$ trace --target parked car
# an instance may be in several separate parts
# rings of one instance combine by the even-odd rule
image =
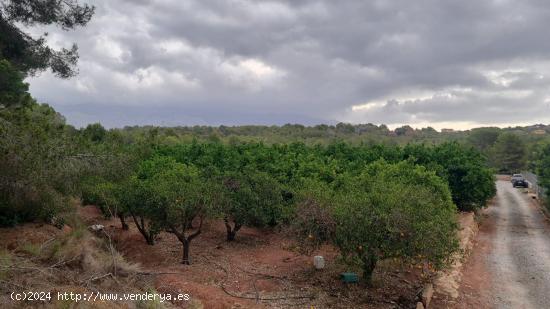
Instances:
[[[515,187],[522,187],[526,188],[528,187],[528,183],[525,179],[522,174],[513,174],[511,178],[511,182],[514,188]]]

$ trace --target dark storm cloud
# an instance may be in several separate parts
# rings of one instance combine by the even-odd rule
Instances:
[[[550,3],[536,0],[526,1],[447,1],[431,0],[409,1],[274,1],[125,0],[121,1],[95,1],[97,14],[87,28],[74,32],[50,31],[50,43],[56,47],[75,40],[80,46],[80,76],[68,81],[59,81],[47,73],[31,81],[32,91],[40,100],[48,102],[66,113],[69,121],[80,125],[93,121],[103,121],[110,126],[134,124],[230,124],[302,122],[306,124],[341,121],[466,127],[481,124],[512,124],[550,121],[548,76],[550,72]]]

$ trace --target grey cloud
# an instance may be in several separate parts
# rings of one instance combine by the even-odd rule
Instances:
[[[518,1],[445,1],[431,0],[409,1],[282,1],[233,0],[229,1],[165,0],[93,1],[98,12],[87,28],[72,33],[49,29],[51,43],[57,45],[75,41],[81,48],[80,76],[68,81],[59,81],[47,73],[30,80],[33,95],[67,113],[69,122],[82,125],[90,121],[105,121],[111,126],[151,123],[166,124],[218,124],[303,122],[308,123],[342,121],[386,123],[390,124],[430,122],[473,122],[482,124],[550,121],[544,117],[548,112],[550,61],[550,38],[547,30],[550,25],[550,4],[543,0]],[[119,123],[109,110],[128,110]],[[352,108],[371,102],[369,109]],[[152,109],[156,117],[148,117]]]

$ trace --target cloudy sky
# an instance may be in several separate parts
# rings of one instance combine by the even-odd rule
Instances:
[[[507,126],[550,122],[550,3],[546,0],[419,0],[325,1],[291,0],[268,1],[252,0],[87,0],[96,6],[96,15],[86,28],[71,32],[48,29],[51,46],[66,46],[75,41],[80,49],[79,75],[69,80],[58,80],[47,72],[29,80],[33,95],[62,112],[72,124],[79,126],[98,121],[109,127],[140,124],[171,125],[217,125],[302,123],[309,124],[345,122],[402,125],[465,128],[490,125]]]

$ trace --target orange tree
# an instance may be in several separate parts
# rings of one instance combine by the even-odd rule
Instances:
[[[252,170],[248,170],[240,173],[231,173],[225,176],[223,180],[224,187],[226,191],[227,202],[220,204],[227,232],[227,241],[231,241],[235,239],[236,234],[242,226],[264,227],[278,223],[283,214],[283,191],[280,184],[272,177],[269,174]]]
[[[336,222],[334,241],[347,264],[361,266],[365,281],[370,284],[377,262],[382,259],[393,258],[415,259],[419,257],[438,266],[442,265],[457,247],[456,232],[456,208],[452,201],[448,187],[443,180],[425,168],[405,161],[393,164],[380,161],[369,165],[362,174],[350,180],[349,185],[339,192],[335,193],[334,214]]]
[[[166,231],[175,235],[182,244],[183,248],[182,264],[190,264],[190,245],[191,241],[201,234],[204,221],[211,215],[215,206],[224,202],[224,197],[222,188],[216,183],[201,177],[198,170],[194,167],[178,163],[175,163],[172,169],[163,171],[154,177],[155,189],[155,193],[158,197],[159,223]],[[198,221],[197,227],[193,226],[193,221]]]
[[[157,156],[141,163],[137,172],[126,184],[126,190],[119,190],[121,200],[125,202],[125,208],[132,217],[138,229],[150,245],[154,244],[155,238],[159,232],[164,231],[174,234],[182,244],[183,248],[182,264],[190,264],[190,242],[201,234],[204,220],[211,215],[215,205],[224,203],[223,188],[216,183],[203,178],[196,167],[176,162],[173,158]],[[193,226],[193,221],[198,221],[197,227]]]

